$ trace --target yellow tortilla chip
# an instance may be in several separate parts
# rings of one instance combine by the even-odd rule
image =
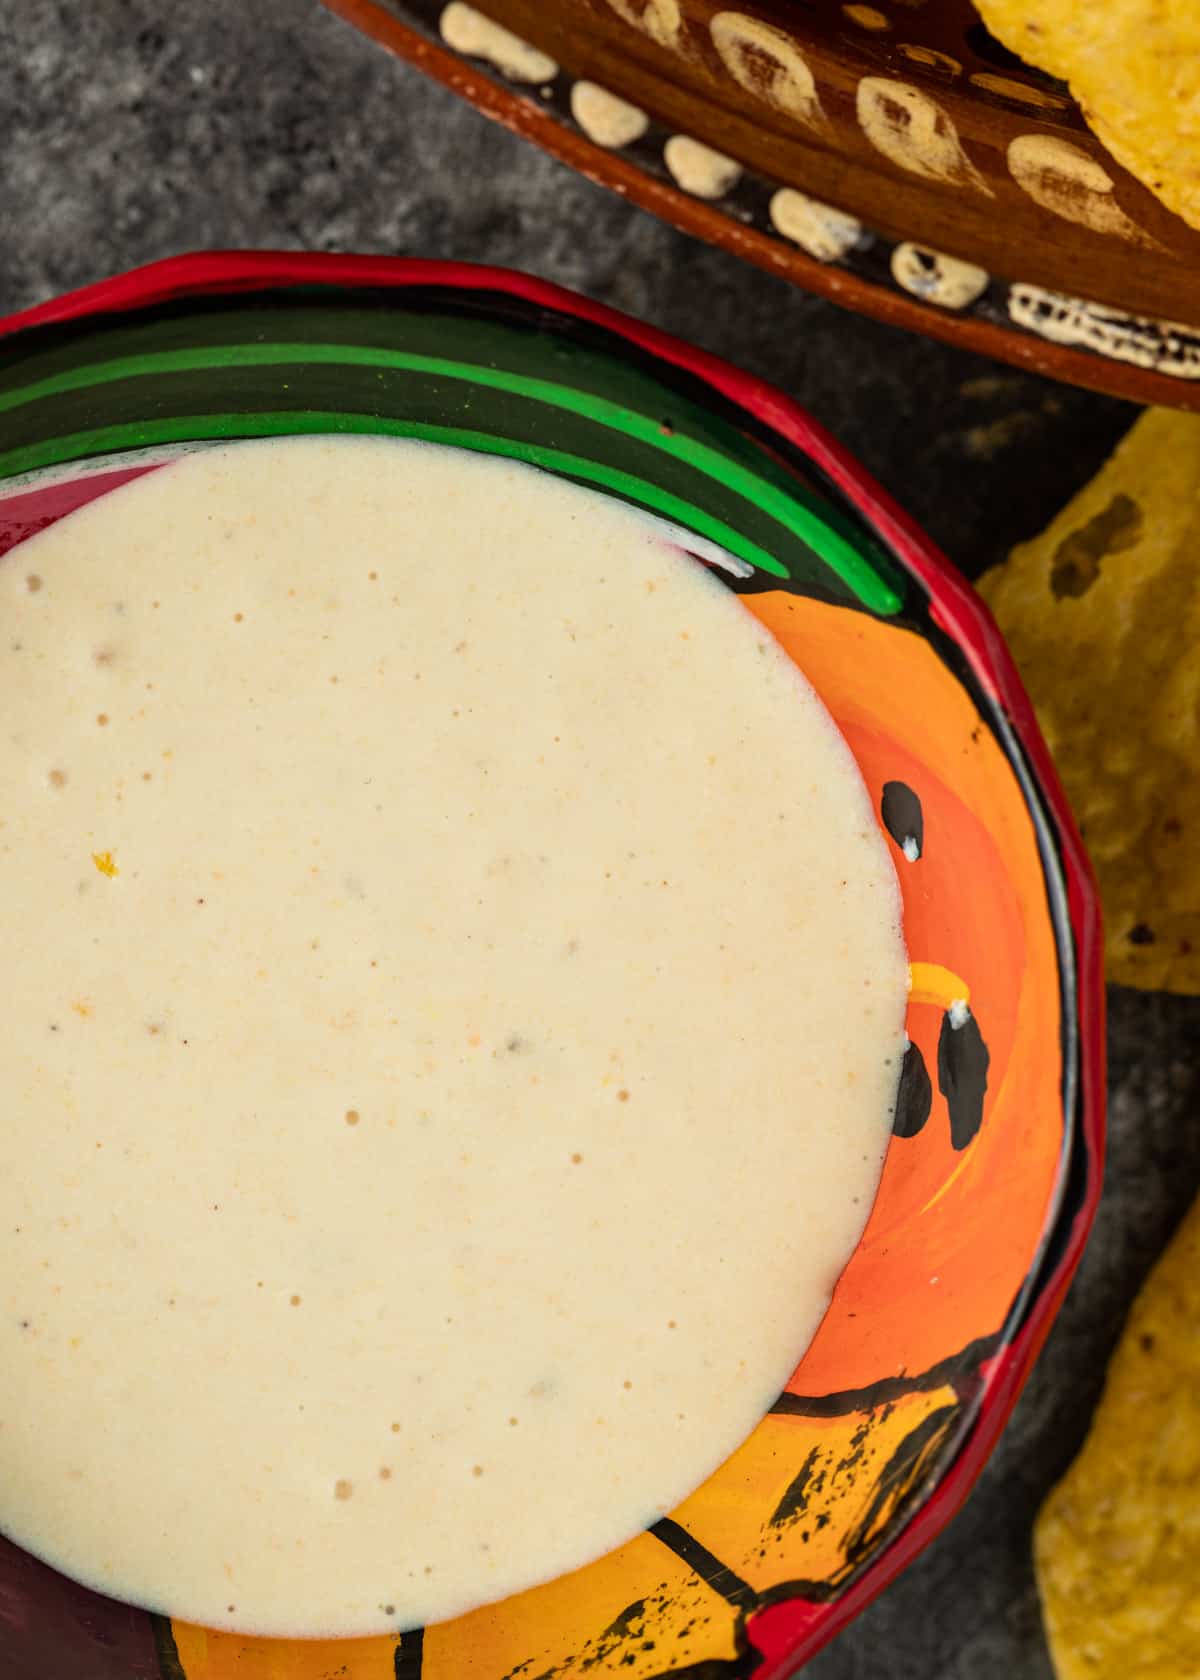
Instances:
[[[1195,0],[975,0],[988,27],[999,40],[1025,60],[1068,82],[1091,128],[1113,156],[1192,226],[1200,228],[1200,7]]]
[[[1078,495],[1039,538],[1014,550],[1007,564],[988,574],[979,586],[1009,641],[1098,873],[1105,919],[1106,967],[1111,981],[1141,987],[1200,994],[1200,416],[1153,409],[1142,416],[1097,478]]]
[[[1104,1394],[1082,1453],[1042,1508],[1035,1531],[1035,1561],[1051,1652],[1059,1680],[1180,1680],[1200,1674],[1200,1205],[1198,1201],[1138,1298],[1109,1369]]]

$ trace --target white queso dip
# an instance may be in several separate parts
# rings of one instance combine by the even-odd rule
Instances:
[[[907,977],[896,879],[857,767],[831,719],[793,664],[725,586],[632,509],[522,466],[414,443],[323,438],[208,447],[106,495],[15,549],[0,567],[0,855],[8,983],[0,1033],[0,1530],[99,1590],[211,1626],[287,1635],[363,1635],[454,1615],[586,1563],[671,1510],[746,1437],[797,1365],[867,1218],[888,1140],[902,1052]]]

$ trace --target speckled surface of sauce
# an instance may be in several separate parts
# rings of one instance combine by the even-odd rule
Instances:
[[[903,1045],[906,969],[894,873],[849,749],[799,673],[733,596],[632,511],[518,465],[384,440],[305,439],[209,448],[115,491],[16,549],[0,568],[3,929],[12,975],[0,1021],[0,1528],[96,1588],[210,1625],[289,1634],[363,1634],[449,1616],[584,1563],[670,1510],[745,1437],[788,1378],[865,1223],[886,1149]]]

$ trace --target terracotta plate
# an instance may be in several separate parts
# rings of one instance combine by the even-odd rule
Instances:
[[[851,308],[1062,379],[1147,403],[1200,409],[1200,235],[1168,211],[1092,138],[1065,86],[1022,64],[990,36],[967,0],[738,0],[727,10],[716,0],[481,0],[483,11],[456,0],[324,0],[334,10],[502,122],[590,176],[679,226]]]

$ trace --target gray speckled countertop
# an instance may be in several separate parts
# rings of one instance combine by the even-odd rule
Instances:
[[[148,0],[0,0],[0,313],[143,261],[190,248],[255,245],[451,256],[523,267],[650,320],[779,383],[843,440],[972,577],[1040,526],[1087,479],[1134,416],[1128,406],[1046,382],[849,315],[680,235],[539,154],[361,39],[309,0],[210,0],[168,8]],[[1049,1675],[1028,1551],[1031,1521],[1042,1496],[1078,1447],[1126,1306],[1200,1182],[1200,1000],[1110,991],[1111,1145],[1105,1201],[1079,1277],[1000,1447],[963,1512],[907,1573],[806,1670],[816,1680],[1043,1680]]]

